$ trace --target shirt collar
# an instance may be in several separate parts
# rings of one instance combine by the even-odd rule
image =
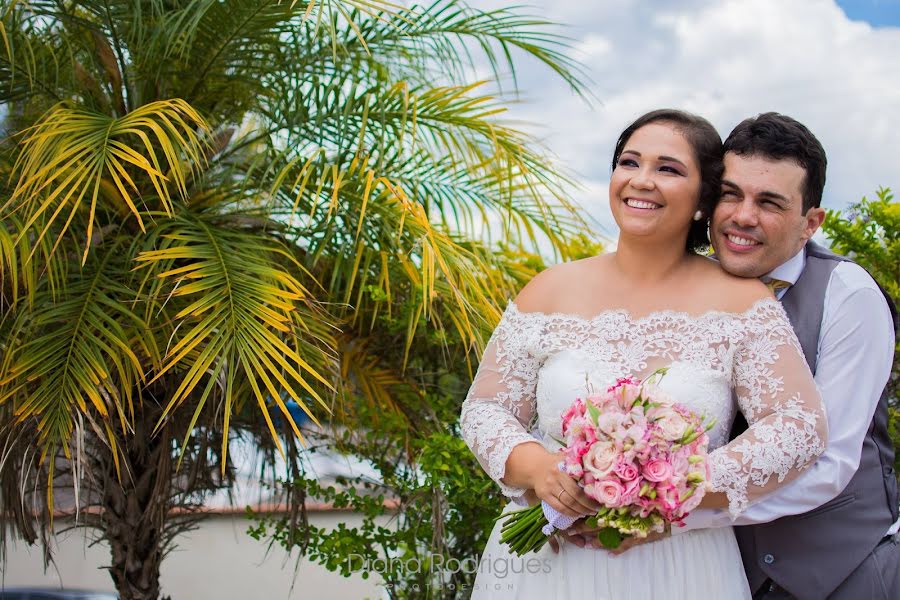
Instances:
[[[761,278],[764,282],[772,279],[776,279],[788,282],[792,285],[796,284],[800,277],[805,266],[805,245],[799,252],[787,261],[774,269]]]

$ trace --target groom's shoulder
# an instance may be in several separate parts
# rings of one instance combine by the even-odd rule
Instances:
[[[870,273],[864,268],[854,262],[840,262],[831,273],[826,294],[829,303],[833,306],[844,306],[849,311],[867,319],[876,318],[892,319],[889,306],[885,295]]]
[[[850,261],[846,261],[838,264],[832,272],[829,286],[834,285],[841,286],[852,292],[863,290],[869,290],[881,293],[880,292],[878,285],[869,272],[857,263]]]

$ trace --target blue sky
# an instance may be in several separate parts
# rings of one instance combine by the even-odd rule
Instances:
[[[877,27],[883,26],[900,27],[900,0],[844,0],[837,2],[850,19],[865,21]]]
[[[576,97],[556,78],[534,61],[519,61],[520,99],[507,114],[543,141],[582,185],[574,197],[610,238],[616,235],[608,204],[609,163],[616,136],[630,121],[649,110],[661,107],[681,108],[706,116],[725,137],[742,118],[772,110],[791,115],[807,125],[822,142],[830,159],[823,206],[840,209],[883,186],[900,191],[900,26],[883,26],[897,21],[900,0],[866,0],[840,3],[832,0],[527,0],[533,13],[567,26],[563,31],[572,39],[571,54],[586,66],[598,101],[590,105]],[[469,0],[473,5],[486,8],[510,5],[506,0]]]

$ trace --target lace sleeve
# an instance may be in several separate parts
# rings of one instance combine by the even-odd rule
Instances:
[[[743,334],[734,356],[733,381],[740,408],[750,426],[747,431],[727,445],[712,452],[710,458],[712,490],[727,493],[730,514],[735,518],[754,500],[796,477],[824,451],[827,432],[827,421],[820,395],[786,314],[778,301],[761,301],[742,318]]]
[[[535,411],[535,391],[540,361],[527,350],[536,324],[523,318],[529,313],[518,313],[513,304],[505,313],[490,339],[472,385],[462,406],[461,419],[462,436],[490,477],[496,481],[504,494],[509,497],[521,496],[526,490],[507,486],[502,482],[508,457],[515,445],[536,440],[527,432]]]

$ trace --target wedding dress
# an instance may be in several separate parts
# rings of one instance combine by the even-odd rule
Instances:
[[[566,314],[523,312],[511,302],[490,340],[461,412],[462,435],[486,471],[510,499],[525,493],[502,483],[507,458],[514,446],[540,438],[547,449],[557,451],[561,437],[561,415],[577,396],[584,397],[589,389],[604,390],[618,378],[630,375],[641,378],[664,366],[670,367],[659,385],[691,410],[717,421],[709,433],[711,481],[714,490],[726,492],[733,516],[780,483],[793,479],[824,450],[825,417],[821,400],[785,312],[775,299],[760,300],[744,313],[710,312],[697,315],[662,310],[637,319],[624,310],[610,310],[591,318]],[[516,558],[499,543],[500,524],[493,530],[478,567],[472,598],[501,598],[639,600],[664,597],[668,600],[751,598],[732,528],[693,530],[641,545],[615,556],[605,551],[564,543],[557,555],[546,544],[539,552]],[[728,434],[737,409],[741,409],[751,427],[728,445]],[[512,502],[506,510],[519,508]]]

